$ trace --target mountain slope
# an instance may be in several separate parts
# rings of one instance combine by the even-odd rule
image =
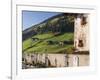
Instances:
[[[68,14],[62,13],[64,14],[60,14],[52,17],[42,22],[27,29],[23,31],[23,35],[22,33],[23,39],[23,53],[37,52],[38,53],[62,53],[67,50],[67,52],[72,53],[73,51],[74,35],[74,16],[72,14]]]
[[[27,39],[33,36],[34,35],[38,34],[41,33],[39,34],[49,32],[55,32],[53,33],[57,32],[61,32],[59,33],[66,32],[73,32],[74,31],[73,24],[74,26],[74,22],[73,19],[74,21],[74,16],[72,16],[72,14],[65,13],[67,14],[64,13],[57,15],[50,18],[44,21],[29,28],[25,30],[24,29],[22,36],[23,34],[23,40]]]

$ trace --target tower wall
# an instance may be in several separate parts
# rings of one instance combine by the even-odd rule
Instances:
[[[88,15],[77,15],[76,19],[75,17],[75,21],[74,26],[75,24],[74,33],[74,46],[77,51],[88,51],[89,49],[89,25],[88,21],[89,23]]]

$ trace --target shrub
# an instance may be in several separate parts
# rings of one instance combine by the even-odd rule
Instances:
[[[54,44],[54,42],[50,40],[51,41],[47,41],[48,44],[50,45]]]

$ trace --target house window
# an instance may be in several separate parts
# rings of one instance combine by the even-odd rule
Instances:
[[[78,45],[78,47],[83,47],[84,46],[83,41],[84,40],[79,40]]]

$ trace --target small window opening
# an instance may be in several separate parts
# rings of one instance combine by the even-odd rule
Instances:
[[[82,17],[81,24],[82,25],[86,25],[87,24],[86,17]]]
[[[81,47],[85,46],[83,44],[83,40],[79,40],[78,46]]]

